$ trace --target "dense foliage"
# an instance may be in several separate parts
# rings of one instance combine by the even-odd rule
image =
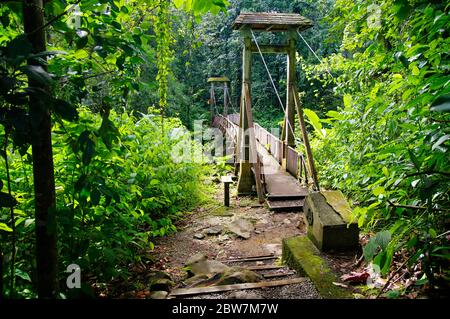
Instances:
[[[332,88],[341,99],[340,103],[334,103],[330,112],[330,104],[316,105],[315,109],[322,119],[311,112],[307,113],[314,128],[314,149],[319,165],[320,176],[324,187],[344,190],[359,205],[354,212],[359,225],[368,230],[387,230],[380,233],[364,247],[365,257],[379,266],[383,275],[389,273],[392,260],[399,253],[410,256],[408,265],[420,264],[424,273],[420,284],[430,283],[434,285],[449,279],[448,264],[450,258],[448,241],[449,211],[450,160],[449,143],[450,43],[448,35],[450,21],[448,13],[449,5],[441,2],[395,0],[387,1],[354,2],[342,0],[335,3],[332,13],[327,19],[333,24],[331,36],[343,39],[339,51],[326,57],[324,64],[304,67],[311,81],[320,81],[325,88]],[[332,71],[333,79],[325,72],[328,67]]]
[[[0,297],[36,297],[37,268],[35,254],[37,236],[35,207],[38,199],[33,178],[36,169],[32,149],[34,130],[43,115],[51,113],[51,126],[56,206],[48,211],[52,223],[45,226],[56,235],[60,288],[65,286],[67,264],[77,263],[83,270],[84,282],[107,282],[128,277],[129,264],[149,258],[153,238],[175,231],[174,221],[199,202],[209,166],[194,161],[182,162],[173,157],[173,148],[181,137],[172,129],[184,126],[192,130],[194,120],[209,120],[207,77],[226,76],[231,79],[231,112],[238,112],[241,91],[241,37],[230,27],[240,12],[295,12],[311,19],[315,25],[302,34],[319,58],[314,55],[302,40],[298,39],[298,85],[307,118],[322,188],[343,190],[354,203],[354,218],[370,239],[364,246],[364,258],[378,267],[384,277],[396,271],[395,260],[421,271],[417,285],[437,286],[449,281],[449,211],[450,147],[449,7],[448,1],[396,0],[291,0],[171,0],[44,0],[45,25],[30,33],[42,32],[47,51],[37,51],[23,25],[31,18],[24,13],[22,1],[3,1],[0,8],[0,153],[2,157],[0,175]],[[253,55],[252,103],[255,120],[267,128],[278,127],[283,119],[282,110],[259,56]],[[266,55],[267,65],[285,102],[286,58],[280,55]],[[284,39],[277,34],[256,34],[260,43],[277,43]],[[32,108],[33,101],[40,100],[40,109]],[[82,292],[93,293],[87,285]],[[62,290],[62,296],[70,296],[70,292]]]
[[[129,263],[140,261],[153,247],[152,238],[176,231],[173,220],[198,203],[202,189],[201,179],[207,171],[199,161],[180,161],[173,156],[173,148],[178,141],[173,129],[183,126],[177,118],[164,118],[171,58],[171,10],[175,10],[168,1],[110,1],[45,2],[44,13],[47,22],[24,35],[24,24],[40,23],[36,16],[27,15],[25,8],[30,4],[13,1],[1,5],[0,70],[0,94],[1,152],[5,169],[0,170],[0,294],[12,297],[36,297],[35,283],[39,280],[34,256],[39,233],[35,233],[37,213],[33,212],[39,198],[32,178],[40,168],[33,162],[31,145],[45,115],[51,112],[53,123],[51,130],[53,155],[50,159],[52,174],[43,177],[55,181],[56,203],[45,212],[47,234],[57,234],[58,278],[64,296],[66,266],[76,264],[86,270],[83,274],[89,282],[125,278]],[[198,0],[175,3],[195,16],[210,10],[217,12],[225,7],[225,1],[208,2]],[[46,52],[36,52],[36,42],[31,43],[32,35],[40,32],[45,35]],[[90,286],[84,286],[83,293],[90,293]],[[41,1],[33,1],[30,6],[42,5]],[[45,291],[46,295],[53,295],[58,291]],[[49,245],[39,250],[52,250]]]

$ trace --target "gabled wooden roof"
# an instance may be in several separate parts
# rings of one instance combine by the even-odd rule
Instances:
[[[254,30],[263,31],[286,31],[293,28],[302,31],[307,29],[313,26],[313,23],[308,19],[298,14],[290,13],[241,13],[234,22],[232,27],[234,30],[238,30],[246,26]]]
[[[207,82],[209,83],[210,82],[230,82],[229,78],[227,77],[212,77],[208,78]]]

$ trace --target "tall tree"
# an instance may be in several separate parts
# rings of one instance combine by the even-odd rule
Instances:
[[[56,209],[54,172],[51,137],[51,120],[50,111],[41,98],[31,95],[29,101],[30,113],[32,121],[32,149],[35,203],[37,266],[37,289],[39,298],[51,298],[56,296],[57,288],[56,280],[57,266],[56,229],[55,207]],[[32,48],[33,53],[38,53],[46,51],[43,0],[24,0],[23,5],[24,29]],[[29,86],[47,92],[51,91],[49,85],[39,81],[34,76],[29,76]],[[46,66],[43,62],[36,59],[29,59],[27,64],[39,74],[39,70],[46,71]]]

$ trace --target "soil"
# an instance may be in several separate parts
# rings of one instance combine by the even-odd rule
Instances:
[[[176,288],[184,286],[183,281],[186,277],[186,272],[182,269],[187,259],[198,253],[204,253],[211,259],[222,261],[232,259],[273,254],[278,257],[277,259],[240,263],[226,263],[230,265],[243,265],[248,266],[276,264],[281,266],[281,249],[282,239],[306,233],[306,224],[302,213],[294,212],[272,212],[264,205],[259,204],[256,198],[231,196],[229,209],[220,205],[223,201],[223,194],[219,191],[214,198],[218,205],[210,209],[200,208],[177,225],[178,230],[176,234],[156,240],[155,257],[162,262],[161,268],[172,276],[173,280],[177,283]],[[219,299],[247,298],[256,299],[260,298],[269,299],[302,299],[321,298],[310,280],[306,278],[304,283],[276,287],[200,295],[190,298]],[[253,223],[254,228],[249,239],[244,239],[228,231],[227,226],[232,221],[239,218],[245,218]],[[336,255],[331,254],[326,257],[331,263],[332,268],[341,273],[345,273],[349,271],[347,267],[354,263],[355,255]],[[278,280],[298,277],[295,271],[286,267],[278,270],[266,270],[260,274],[272,274],[282,271],[292,273],[292,275],[273,278],[266,280]],[[211,227],[215,228],[218,226],[223,229],[220,235],[207,235],[202,239],[194,238]]]

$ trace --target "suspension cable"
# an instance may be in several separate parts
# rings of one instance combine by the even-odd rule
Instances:
[[[297,33],[300,37],[305,43],[309,49],[320,63],[321,64],[323,64],[323,62],[318,56],[308,43],[297,29]],[[331,73],[327,67],[326,69],[327,73],[334,79],[334,77]]]
[[[283,103],[277,89],[267,65],[264,57],[258,43],[256,38],[253,32],[254,31],[250,29],[251,34],[254,41],[258,50],[259,54],[261,58],[272,85],[275,91],[276,95],[286,117],[286,111]],[[288,117],[285,119],[287,120],[287,124],[295,140],[295,134]]]

